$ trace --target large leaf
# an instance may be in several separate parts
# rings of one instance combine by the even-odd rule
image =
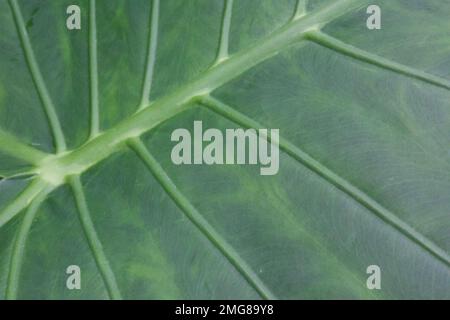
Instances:
[[[57,0],[0,0],[0,174],[5,178],[0,183],[0,297],[25,299],[132,298],[158,299],[171,298],[354,298],[361,299],[450,298],[450,80],[449,3],[439,0],[326,0],[315,1],[275,0],[152,0]],[[280,172],[273,176],[260,176],[257,165],[174,165],[171,160],[171,132],[177,128],[192,128],[194,120],[202,120],[205,127],[220,128],[259,127],[280,129]],[[81,30],[66,30],[66,7],[79,4],[83,18]],[[367,5],[378,4],[382,9],[382,30],[366,29]],[[66,289],[66,269],[70,264],[81,267],[82,290]],[[378,265],[381,270],[381,290],[369,290],[366,285],[368,265]]]

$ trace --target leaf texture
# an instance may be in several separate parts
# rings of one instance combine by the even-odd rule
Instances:
[[[450,96],[448,24],[450,5],[438,0],[319,0],[315,1],[291,0],[127,0],[79,0],[83,28],[69,32],[66,27],[66,9],[73,1],[4,0],[0,2],[0,168],[0,284],[0,299],[428,299],[450,299]],[[171,132],[178,128],[191,128],[194,120],[201,120],[206,128],[280,128],[280,172],[275,176],[260,176],[258,167],[242,165],[174,165],[171,160]],[[365,28],[367,5],[376,4],[382,8],[382,30],[372,31]],[[67,290],[65,269],[72,264],[82,269],[82,290]],[[366,267],[377,264],[382,270],[382,290],[366,289]]]

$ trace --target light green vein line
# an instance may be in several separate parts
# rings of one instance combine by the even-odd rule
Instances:
[[[430,84],[447,89],[450,89],[450,81],[441,77],[435,76],[423,71],[407,66],[379,56],[365,51],[343,42],[320,31],[311,31],[306,34],[307,39],[308,39],[323,46],[342,54],[353,58],[394,72],[400,74],[423,81]]]
[[[233,4],[233,0],[225,0],[225,4],[224,9],[221,28],[220,42],[217,57],[215,64],[217,64],[228,58],[229,50],[229,37],[231,25],[232,12]]]
[[[29,232],[37,212],[41,204],[52,189],[50,186],[40,192],[31,203],[23,219],[15,239],[11,257],[8,277],[6,289],[6,300],[12,300],[17,299],[18,288],[19,284],[20,275],[22,267],[26,244]]]
[[[4,226],[8,222],[21,212],[25,208],[29,205],[40,192],[48,187],[47,183],[39,179],[37,179],[32,182],[20,193],[18,197],[17,197],[0,212],[0,228]]]
[[[158,37],[159,14],[160,0],[153,0],[152,3],[150,28],[148,44],[148,52],[144,79],[142,91],[142,95],[139,109],[143,109],[149,104],[150,96],[151,89],[153,80],[153,76],[156,58],[157,53]]]
[[[23,160],[30,164],[37,165],[45,158],[50,155],[44,152],[27,145],[22,142],[14,136],[0,129],[0,151],[19,159]]]
[[[307,8],[308,0],[297,0],[295,11],[293,18],[294,20],[299,18],[305,15],[307,10]]]
[[[268,289],[258,276],[244,260],[239,255],[229,243],[223,238],[215,230],[180,191],[154,157],[150,153],[142,142],[137,138],[133,138],[128,141],[130,147],[144,163],[149,170],[159,182],[164,189],[192,223],[196,226],[217,249],[221,252],[236,269],[256,291],[263,299],[276,299],[275,295]]]
[[[99,132],[99,104],[98,81],[98,68],[97,45],[96,4],[96,0],[90,0],[89,19],[89,65],[90,87],[90,105],[91,111],[90,118],[90,139],[94,138]]]
[[[75,150],[59,158],[59,164],[65,168],[68,174],[74,174],[82,172],[107,157],[126,141],[130,138],[139,136],[155,127],[162,122],[167,120],[186,110],[191,99],[199,95],[211,92],[262,62],[274,56],[294,43],[303,40],[305,32],[318,25],[323,25],[346,13],[357,9],[370,0],[340,0],[332,3],[325,7],[310,13],[302,18],[291,22],[274,32],[251,47],[234,54],[228,59],[199,75],[196,79],[177,89],[171,93],[153,102],[151,108],[146,108],[135,113],[112,128]]]
[[[99,239],[90,215],[88,207],[82,185],[78,176],[71,176],[69,180],[74,196],[78,210],[81,223],[85,234],[99,270],[107,288],[110,298],[116,300],[122,299],[113,271],[106,257],[101,243]]]
[[[52,101],[37,63],[25,25],[17,0],[8,0],[13,13],[14,19],[21,43],[28,66],[34,83],[37,89],[37,91],[42,101],[45,112],[47,117],[54,137],[56,150],[59,153],[65,151],[66,145],[63,132]]]
[[[279,148],[294,159],[302,164],[351,197],[356,201],[368,209],[408,238],[426,250],[432,255],[450,267],[450,255],[429,239],[416,230],[362,191],[320,163],[296,146],[280,136],[279,141]],[[231,107],[212,97],[208,96],[199,97],[199,102],[215,112],[236,123],[244,127],[259,129],[264,128],[262,125],[237,111]],[[271,137],[268,137],[269,142]]]

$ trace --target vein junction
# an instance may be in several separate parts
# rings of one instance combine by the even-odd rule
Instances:
[[[197,97],[205,95],[240,75],[265,60],[273,56],[294,43],[306,39],[307,33],[350,11],[359,8],[365,0],[341,0],[320,10],[308,14],[299,19],[292,20],[287,24],[252,47],[224,59],[227,48],[229,23],[232,1],[228,1],[225,8],[221,46],[218,55],[217,63],[195,80],[167,96],[156,101],[144,108],[140,107],[136,113],[109,130],[99,133],[96,137],[77,149],[50,158],[43,166],[36,169],[36,173],[41,175],[44,180],[57,185],[65,183],[65,177],[83,172],[121,148],[129,138],[138,137],[163,122],[171,118],[190,107],[189,103]],[[59,173],[55,175],[50,174],[51,166],[61,168],[60,172],[65,174],[62,178]]]

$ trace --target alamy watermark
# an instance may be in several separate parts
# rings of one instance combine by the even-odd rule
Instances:
[[[370,15],[367,19],[366,24],[367,28],[370,30],[380,30],[381,28],[381,8],[377,5],[371,5],[367,7],[366,13]]]
[[[80,30],[81,28],[81,10],[79,6],[77,5],[71,5],[67,7],[66,12],[69,15],[66,21],[66,26],[68,30]]]
[[[66,268],[66,273],[68,276],[66,281],[66,285],[67,289],[72,290],[80,290],[81,288],[81,270],[79,266],[77,265],[71,265]]]
[[[367,278],[366,285],[368,289],[373,290],[375,289],[380,290],[381,288],[381,268],[377,265],[369,265],[366,270],[366,273],[370,276]]]
[[[171,159],[174,164],[178,165],[203,164],[210,165],[237,164],[260,165],[260,175],[274,175],[278,173],[279,167],[279,129],[227,129],[225,131],[225,136],[221,130],[213,128],[208,129],[203,132],[203,125],[202,121],[194,121],[193,126],[193,134],[187,129],[183,128],[175,129],[171,135],[171,141],[178,142],[174,146],[171,153]]]

